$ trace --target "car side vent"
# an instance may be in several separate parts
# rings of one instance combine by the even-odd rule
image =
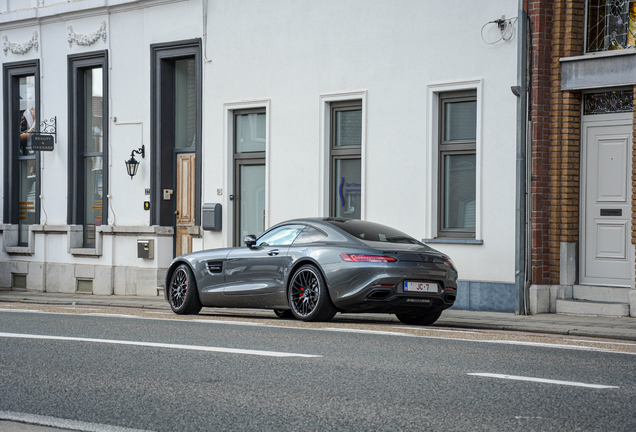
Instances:
[[[207,264],[208,271],[213,274],[223,273],[222,272],[222,262],[212,261],[208,261]]]

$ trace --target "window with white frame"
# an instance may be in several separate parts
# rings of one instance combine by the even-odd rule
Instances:
[[[476,223],[476,172],[477,100],[475,90],[441,93],[439,97],[439,121],[438,162],[439,183],[438,196],[438,238],[453,238],[474,239]]]
[[[330,182],[330,214],[333,217],[354,218],[361,219],[362,178],[361,160],[362,142],[362,100],[357,100],[332,102],[331,109],[330,165],[331,169]]]

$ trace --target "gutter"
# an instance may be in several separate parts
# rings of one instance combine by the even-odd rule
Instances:
[[[516,166],[516,201],[515,240],[515,314],[520,315],[526,315],[527,310],[526,305],[526,238],[527,224],[526,199],[526,159],[528,112],[527,107],[528,91],[527,80],[527,23],[528,17],[525,7],[525,0],[519,0],[518,23],[519,23],[518,32],[517,58],[518,62],[517,73],[517,85],[512,90],[517,97],[517,113]]]

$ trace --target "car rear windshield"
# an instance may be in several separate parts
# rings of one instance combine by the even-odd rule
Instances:
[[[409,244],[421,244],[419,241],[393,228],[383,225],[366,221],[357,220],[353,219],[349,220],[345,219],[327,219],[326,221],[339,228],[351,235],[359,239],[370,241]]]

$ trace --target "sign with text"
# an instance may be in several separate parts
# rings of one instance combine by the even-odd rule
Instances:
[[[39,151],[54,151],[54,135],[36,134],[31,135],[31,144],[32,150]]]

